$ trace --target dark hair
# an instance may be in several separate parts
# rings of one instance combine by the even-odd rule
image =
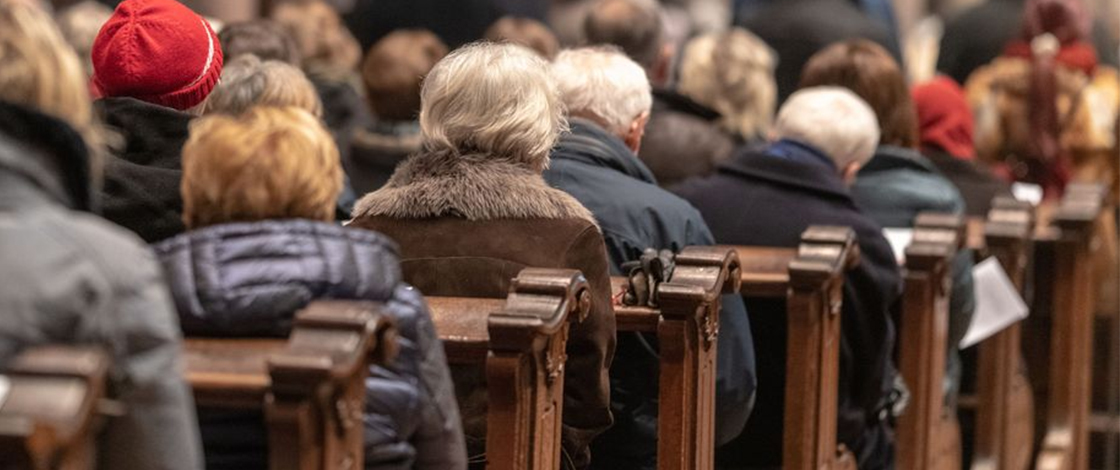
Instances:
[[[631,0],[605,0],[596,4],[589,12],[584,22],[584,36],[589,46],[606,44],[618,46],[633,60],[649,70],[657,65],[662,44],[662,25],[660,13],[656,8]]]
[[[224,27],[218,35],[224,56],[226,60],[231,60],[241,55],[250,54],[255,55],[263,61],[275,60],[287,63],[298,67],[301,59],[298,48],[294,40],[282,26],[270,20],[255,20],[230,24]]]
[[[362,65],[362,77],[371,109],[379,119],[391,121],[406,121],[416,119],[420,109],[420,94],[422,79],[449,51],[447,46],[432,32],[425,30],[398,30],[387,35],[374,44],[369,50]]]
[[[841,42],[831,45],[813,55],[803,68],[799,87],[804,88],[818,86],[841,86],[849,89],[866,101],[875,112],[880,126],[880,143],[913,148],[918,147],[918,135],[917,116],[905,79],[898,64],[884,48],[868,40],[858,39]]]
[[[485,32],[484,39],[495,42],[505,41],[532,49],[549,61],[553,59],[559,51],[559,43],[556,37],[548,27],[535,19],[507,16],[501,18],[492,24]]]

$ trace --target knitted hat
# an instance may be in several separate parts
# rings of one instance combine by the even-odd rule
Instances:
[[[92,47],[92,60],[94,69],[93,86],[99,96],[110,97],[124,96],[180,110],[189,109],[204,101],[219,80],[223,62],[223,57],[218,38],[206,20],[178,2],[171,0],[125,0],[119,4],[113,15],[100,31]]]

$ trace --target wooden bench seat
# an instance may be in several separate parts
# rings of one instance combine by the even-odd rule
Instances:
[[[88,347],[51,345],[32,348],[24,351],[7,365],[0,378],[7,386],[7,393],[0,396],[0,467],[22,470],[46,470],[50,469],[91,470],[95,467],[95,445],[100,405],[105,396],[109,359],[103,351]]]
[[[840,327],[844,273],[859,262],[859,251],[854,232],[846,227],[812,226],[803,233],[800,246],[796,249],[745,247],[734,247],[740,258],[742,274],[741,294],[745,297],[768,298],[786,298],[788,319],[783,447],[783,468],[789,470],[856,469],[856,463],[852,454],[844,446],[837,443],[836,431],[838,398]]]
[[[263,411],[267,427],[270,469],[312,470],[361,469],[364,461],[363,417],[366,394],[364,382],[371,363],[383,363],[391,358],[396,348],[391,318],[378,314],[378,304],[370,302],[315,301],[295,316],[292,331],[288,339],[226,338],[189,338],[184,341],[186,377],[192,388],[197,405],[201,407]]]

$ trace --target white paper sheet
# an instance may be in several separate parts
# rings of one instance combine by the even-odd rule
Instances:
[[[913,236],[913,229],[909,228],[884,228],[882,232],[890,245],[898,263],[901,265],[905,262],[905,250],[911,243]]]
[[[990,257],[974,267],[973,272],[976,307],[970,326],[959,346],[962,349],[972,346],[1013,324],[1027,317],[1029,309],[998,261],[995,257]]]
[[[1030,203],[1036,206],[1042,201],[1044,193],[1042,187],[1038,185],[1028,183],[1016,182],[1012,184],[1011,189],[1014,196],[1017,200]]]
[[[6,400],[10,391],[10,379],[6,376],[0,374],[0,407],[2,407]]]

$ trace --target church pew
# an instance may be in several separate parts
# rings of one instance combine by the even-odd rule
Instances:
[[[978,344],[976,393],[972,407],[975,414],[974,452],[969,466],[974,470],[1024,470],[1031,465],[1034,437],[1034,404],[1029,381],[1023,370],[1021,342],[1022,322],[1011,325]],[[983,250],[998,260],[1011,281],[1021,293],[1025,293],[1026,276],[1032,253],[1032,234],[1034,230],[1034,209],[1031,205],[1008,198],[996,197],[983,228]]]
[[[487,468],[494,470],[538,470],[560,468],[560,430],[563,407],[564,370],[569,323],[583,321],[590,308],[590,295],[585,277],[577,270],[525,268],[513,281],[509,295],[503,299],[426,296],[436,329],[444,345],[450,364],[485,366],[488,405],[486,442],[499,444],[487,446]]]
[[[659,285],[657,292],[659,308],[620,305],[615,307],[618,332],[657,333],[660,357],[658,428],[658,469],[663,470],[710,470],[714,464],[715,367],[721,294],[738,293],[740,280],[739,259],[735,251],[725,247],[688,247],[676,256],[673,274],[668,281]],[[627,283],[624,277],[612,277],[612,293],[618,295],[625,291]]]
[[[30,348],[22,352],[7,365],[0,379],[6,386],[7,394],[0,394],[0,468],[11,468],[19,470],[91,470],[95,468],[95,453],[96,431],[106,389],[109,358],[102,350],[80,346],[50,345]]]
[[[1096,286],[1093,275],[1093,258],[1101,245],[1095,229],[1104,208],[1105,190],[1102,186],[1070,185],[1053,214],[1050,226],[1036,234],[1035,298],[1050,315],[1049,336],[1050,340],[1047,388],[1044,399],[1037,401],[1045,404],[1046,414],[1044,436],[1035,463],[1036,470],[1082,470],[1088,468],[1088,427],[1091,386],[1091,349]]]
[[[295,316],[292,331],[288,339],[232,338],[188,338],[184,340],[184,353],[187,370],[186,376],[199,407],[263,411],[268,434],[269,469],[274,470],[312,470],[361,469],[364,461],[363,416],[366,395],[364,382],[371,363],[384,363],[394,355],[395,343],[391,318],[378,313],[378,304],[370,302],[320,301],[311,304]]]
[[[797,249],[746,247],[736,247],[742,268],[741,294],[745,297],[787,299],[788,319],[783,447],[783,468],[787,470],[811,470],[856,469],[854,455],[838,442],[836,435],[838,397],[840,326],[844,272],[859,263],[859,251],[854,232],[846,227],[812,226],[802,234],[801,243]]]
[[[899,326],[898,363],[900,371],[911,393],[909,406],[898,420],[897,427],[898,467],[917,470],[954,470],[960,467],[960,434],[955,412],[946,409],[944,401],[944,387],[949,321],[949,298],[952,287],[951,274],[952,262],[958,250],[965,242],[966,222],[960,215],[923,213],[916,218],[911,244],[906,248],[903,270],[904,290]]]

